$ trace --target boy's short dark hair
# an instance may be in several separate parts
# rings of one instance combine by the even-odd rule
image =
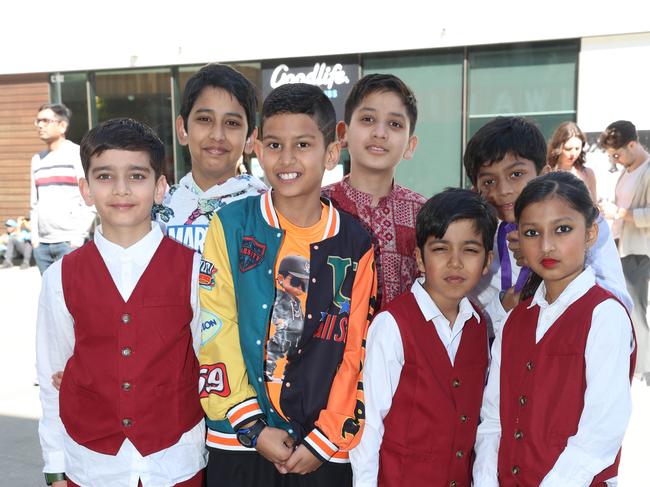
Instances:
[[[117,118],[108,120],[93,128],[85,134],[80,143],[80,155],[84,172],[87,178],[91,157],[100,155],[107,150],[145,151],[149,156],[151,165],[154,171],[156,179],[162,174],[165,152],[164,144],[153,130],[145,124],[130,118]]]
[[[278,86],[270,93],[263,102],[261,128],[263,133],[265,120],[275,115],[288,114],[304,114],[309,116],[314,120],[323,136],[326,146],[335,141],[336,113],[330,100],[319,87],[304,83],[295,83]]]
[[[598,144],[602,149],[618,149],[626,145],[632,141],[638,141],[638,136],[635,125],[632,122],[624,120],[620,120],[610,124],[599,137]]]
[[[469,219],[473,221],[475,229],[481,234],[483,245],[487,253],[492,250],[497,224],[495,209],[479,194],[469,190],[457,188],[448,188],[429,199],[421,208],[416,219],[416,241],[420,251],[424,253],[424,246],[428,238],[432,236],[439,239],[443,238],[450,224],[459,220]]]
[[[369,74],[360,79],[353,87],[347,98],[345,105],[344,120],[347,125],[349,125],[354,111],[362,102],[365,97],[375,92],[391,92],[398,95],[406,109],[410,124],[409,131],[409,135],[413,134],[417,120],[417,100],[412,90],[399,78],[393,75],[387,74]]]
[[[538,175],[546,164],[547,147],[543,134],[533,121],[520,117],[497,117],[481,127],[469,141],[463,157],[463,161],[466,172],[472,183],[476,186],[478,173],[482,166],[490,165],[501,160],[509,154],[532,161],[535,165]]]
[[[258,101],[255,86],[239,72],[230,66],[215,63],[211,63],[202,67],[199,71],[189,78],[185,85],[181,105],[180,112],[186,131],[188,127],[188,117],[194,105],[204,88],[211,87],[223,89],[234,97],[245,110],[247,122],[247,138],[251,135],[256,125],[256,117]]]

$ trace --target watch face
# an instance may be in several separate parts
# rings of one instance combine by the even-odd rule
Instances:
[[[253,444],[253,440],[246,434],[241,432],[236,435],[239,442],[242,446],[249,448],[251,448]]]

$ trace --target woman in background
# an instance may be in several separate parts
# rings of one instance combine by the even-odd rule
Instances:
[[[571,172],[582,180],[586,185],[594,202],[597,201],[596,179],[594,171],[592,169],[585,167],[586,157],[585,153],[586,139],[584,134],[575,122],[565,122],[557,127],[548,144],[547,163],[551,170],[557,171],[560,170]]]

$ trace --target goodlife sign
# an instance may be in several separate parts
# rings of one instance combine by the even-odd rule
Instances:
[[[337,58],[335,59],[301,59],[293,61],[285,61],[265,62],[262,66],[263,96],[265,97],[276,87],[290,83],[307,83],[321,87],[332,102],[339,120],[343,119],[345,101],[352,87],[359,78],[359,64],[354,62],[355,58]]]

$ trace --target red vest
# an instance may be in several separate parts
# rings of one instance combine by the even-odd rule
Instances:
[[[598,286],[594,286],[566,310],[546,333],[539,343],[535,343],[539,306],[528,309],[532,298],[528,299],[513,310],[503,330],[502,356],[500,382],[500,415],[502,432],[499,449],[498,464],[500,486],[538,486],[551,469],[566,446],[569,438],[576,433],[584,404],[584,394],[586,389],[585,362],[584,356],[594,307],[607,299],[614,298],[612,294]],[[592,486],[603,485],[605,480],[616,476],[620,457],[620,450],[614,463],[593,478]],[[636,352],[632,352],[630,359],[630,379],[633,374]]]
[[[190,325],[193,314],[190,300],[193,251],[165,236],[126,303],[122,299],[93,241],[63,258],[62,280],[65,303],[74,320],[75,345],[72,357],[67,361],[60,393],[60,416],[67,432],[74,441],[96,452],[115,455],[127,437],[143,456],[171,447],[203,417],[198,394],[198,363],[192,344]]]
[[[400,330],[404,352],[404,364],[390,410],[384,421],[385,431],[380,451],[378,484],[383,487],[428,485],[433,486],[470,486],[473,451],[488,363],[488,338],[485,320],[478,321],[473,317],[464,325],[461,340],[453,366],[433,324],[425,320],[412,292],[406,292],[392,302],[387,309],[394,317]]]

